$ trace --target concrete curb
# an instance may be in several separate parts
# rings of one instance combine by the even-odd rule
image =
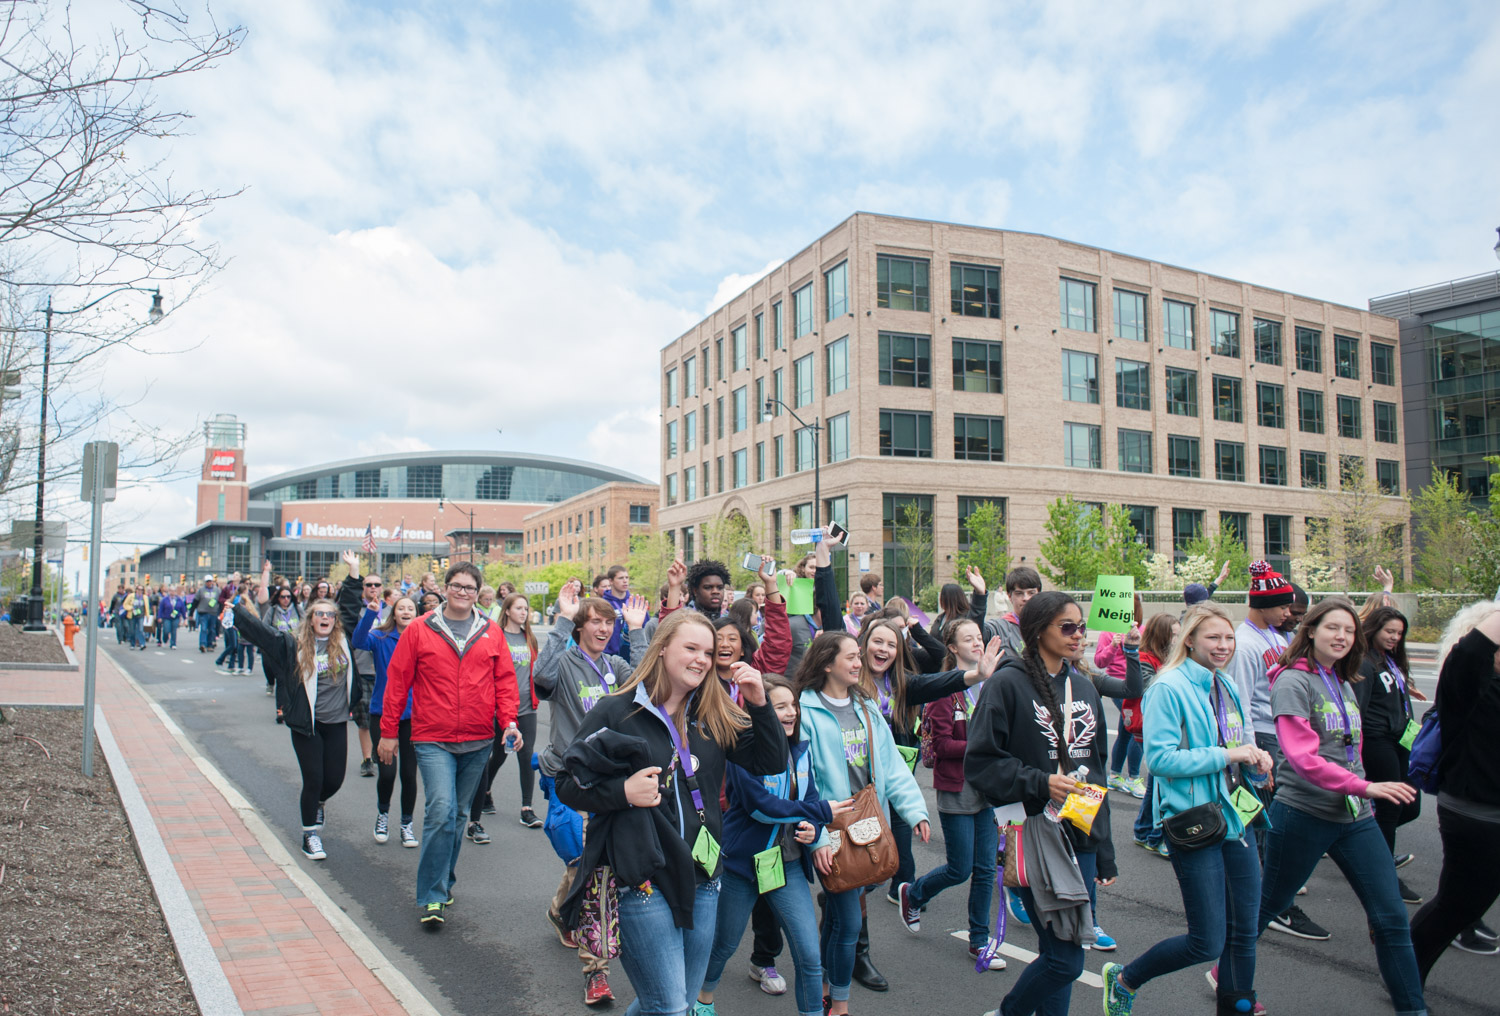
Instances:
[[[202,1016],[244,1016],[241,1007],[171,860],[159,831],[112,733],[102,708],[95,706],[95,732],[106,759],[135,838],[136,844]]]
[[[125,667],[111,657],[112,664],[147,704],[199,770],[236,812],[270,859],[317,909],[370,972],[378,978],[411,1016],[442,1016],[402,972],[392,965],[376,945],[298,864],[281,839],[265,822],[254,807],[191,743],[187,736],[152,696],[129,673]],[[219,976],[224,977],[220,965]]]

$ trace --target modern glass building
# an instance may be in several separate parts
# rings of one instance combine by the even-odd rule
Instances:
[[[425,452],[402,456],[374,456],[322,465],[274,476],[250,487],[251,500],[279,504],[296,501],[338,499],[445,499],[453,501],[513,501],[537,504],[558,502],[612,480],[641,480],[632,474],[590,463],[553,457],[489,452]]]

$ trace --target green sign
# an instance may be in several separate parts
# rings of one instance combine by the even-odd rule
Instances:
[[[812,615],[814,608],[814,580],[809,578],[796,578],[789,583],[785,574],[777,574],[777,585],[787,605],[788,615]]]
[[[1088,629],[1119,633],[1127,633],[1134,624],[1134,578],[1130,575],[1098,575],[1087,622]]]

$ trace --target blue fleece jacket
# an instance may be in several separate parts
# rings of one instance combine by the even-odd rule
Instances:
[[[755,881],[753,856],[771,846],[784,825],[808,821],[816,828],[816,838],[812,844],[803,844],[800,858],[804,874],[809,881],[816,880],[811,853],[828,842],[823,827],[832,817],[828,803],[820,798],[811,771],[811,762],[808,741],[799,741],[791,747],[791,764],[787,770],[773,776],[755,777],[739,766],[729,762],[726,768],[726,796],[730,807],[724,816],[722,853],[725,868],[750,881]],[[798,797],[790,800],[790,774],[796,770]]]
[[[856,707],[856,714],[867,730],[876,792],[882,807],[893,806],[898,814],[912,827],[928,819],[924,798],[915,778],[897,749],[889,727],[884,721],[877,706],[870,702],[868,711]],[[813,772],[819,794],[824,801],[842,801],[851,796],[842,732],[837,718],[823,703],[816,692],[810,689],[803,692],[800,698],[802,732],[811,754]],[[874,729],[865,721],[867,712]]]
[[[374,716],[382,713],[388,665],[396,648],[400,636],[396,630],[383,631],[372,627],[379,618],[379,611],[365,608],[350,642],[352,649],[372,652],[375,668],[375,678],[368,711]],[[412,694],[409,690],[405,709],[401,715],[401,720],[410,720],[412,713]]]

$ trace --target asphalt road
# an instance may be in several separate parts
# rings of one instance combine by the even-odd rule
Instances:
[[[575,955],[561,948],[543,915],[562,868],[542,833],[518,825],[519,791],[512,759],[495,780],[498,815],[486,817],[491,845],[463,845],[455,905],[441,933],[421,931],[413,903],[417,851],[372,841],[375,781],[357,775],[357,741],[351,732],[350,776],[328,808],[325,863],[301,860],[296,800],[299,780],[286,729],[273,723],[274,708],[260,677],[218,675],[186,631],[177,651],[126,652],[106,638],[104,648],[157,699],[194,742],[282,834],[299,862],[441,1012],[473,1016],[500,1011],[544,1015],[582,1012],[582,979]],[[931,902],[919,936],[909,935],[881,894],[870,897],[872,957],[893,986],[881,996],[853,986],[854,1013],[981,1013],[997,1006],[1036,944],[1031,930],[1011,924],[1006,943],[1010,967],[1006,972],[975,974],[963,943],[947,933],[965,927],[966,890],[959,887]],[[1311,879],[1304,909],[1334,933],[1329,943],[1307,943],[1268,930],[1260,945],[1257,978],[1261,998],[1274,1014],[1389,1012],[1390,1001],[1381,985],[1361,908],[1336,866],[1324,862]],[[1121,944],[1116,956],[1127,959],[1183,929],[1180,897],[1169,863],[1130,845],[1136,801],[1115,793],[1111,818],[1123,877],[1100,895],[1100,922]],[[1437,965],[1427,992],[1430,1007],[1442,1015],[1495,1013],[1500,957],[1479,957],[1452,950]],[[1196,969],[1153,982],[1141,995],[1142,1013],[1211,1013],[1211,989]],[[1426,802],[1421,820],[1403,828],[1397,843],[1417,856],[1402,876],[1421,892],[1434,890],[1441,857],[1433,804]],[[793,1002],[766,998],[747,977],[749,934],[720,985],[720,1013],[788,1012]],[[1072,1014],[1099,1013],[1098,972],[1107,955],[1093,952],[1073,995]],[[938,836],[930,845],[915,844],[919,874],[943,863]],[[632,993],[617,963],[611,982],[619,1000],[604,1011],[622,1012]],[[1430,665],[1416,668],[1418,685],[1431,693],[1434,676]],[[918,770],[935,816],[929,773]],[[1488,920],[1500,926],[1500,906]],[[540,737],[547,737],[544,704]]]

